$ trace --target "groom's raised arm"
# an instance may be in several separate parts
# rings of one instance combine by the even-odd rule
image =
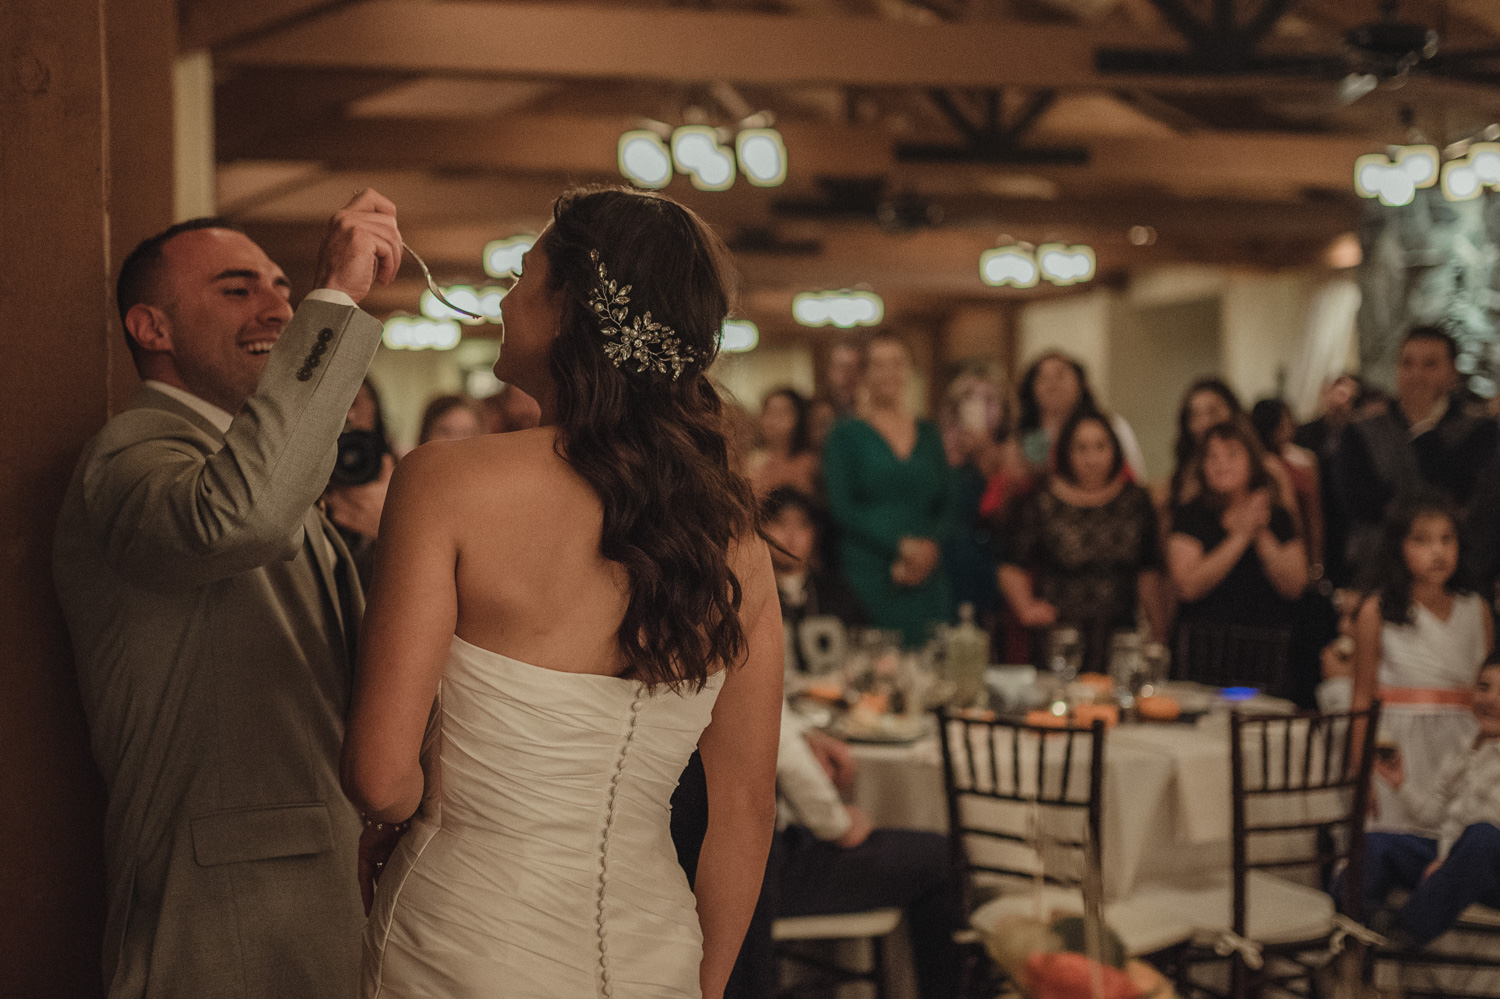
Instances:
[[[393,205],[368,191],[335,217],[320,255],[319,288],[304,300],[281,332],[257,388],[230,423],[222,449],[207,457],[188,433],[163,432],[163,423],[174,418],[155,409],[133,409],[112,422],[97,442],[83,473],[87,518],[114,570],[146,587],[199,585],[294,555],[301,540],[301,522],[326,485],[336,457],[336,444],[347,414],[380,341],[382,324],[356,307],[374,279],[390,280],[399,265],[399,241],[370,230],[371,196],[389,210],[389,233],[395,235]]]

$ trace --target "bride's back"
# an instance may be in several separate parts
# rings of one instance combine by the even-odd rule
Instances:
[[[563,671],[616,675],[624,669],[616,637],[630,595],[624,568],[601,556],[602,507],[596,492],[555,452],[555,429],[542,428],[423,447],[438,450],[427,463],[432,473],[426,487],[442,494],[458,548],[456,575],[458,599],[457,636],[472,644],[539,667]]]

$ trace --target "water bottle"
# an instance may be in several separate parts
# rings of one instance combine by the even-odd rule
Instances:
[[[974,606],[966,601],[959,608],[959,624],[947,632],[944,662],[945,677],[955,687],[951,703],[960,707],[974,706],[984,691],[984,673],[989,663],[990,651],[988,634],[974,623]]]

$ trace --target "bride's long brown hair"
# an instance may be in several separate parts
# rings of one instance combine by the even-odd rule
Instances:
[[[566,193],[554,204],[554,223],[539,243],[550,268],[550,289],[561,297],[560,331],[551,349],[550,369],[557,387],[558,452],[594,489],[603,504],[602,555],[626,568],[631,593],[617,637],[627,676],[653,687],[700,689],[715,670],[740,664],[748,648],[739,613],[743,589],[729,562],[732,545],[759,533],[758,509],[748,482],[731,467],[721,399],[704,372],[715,356],[731,296],[731,268],[725,244],[692,212],[669,199],[629,189],[585,189]],[[631,319],[648,311],[655,321],[670,327],[695,357],[678,379],[626,364],[618,369],[604,352],[605,337],[588,303],[598,276],[589,253],[596,250],[612,281],[629,286]]]

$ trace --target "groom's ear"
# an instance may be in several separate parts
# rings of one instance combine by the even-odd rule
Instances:
[[[159,307],[143,303],[137,303],[130,308],[125,317],[124,323],[127,333],[138,348],[145,352],[162,353],[170,353],[173,349],[171,322],[165,312]]]

